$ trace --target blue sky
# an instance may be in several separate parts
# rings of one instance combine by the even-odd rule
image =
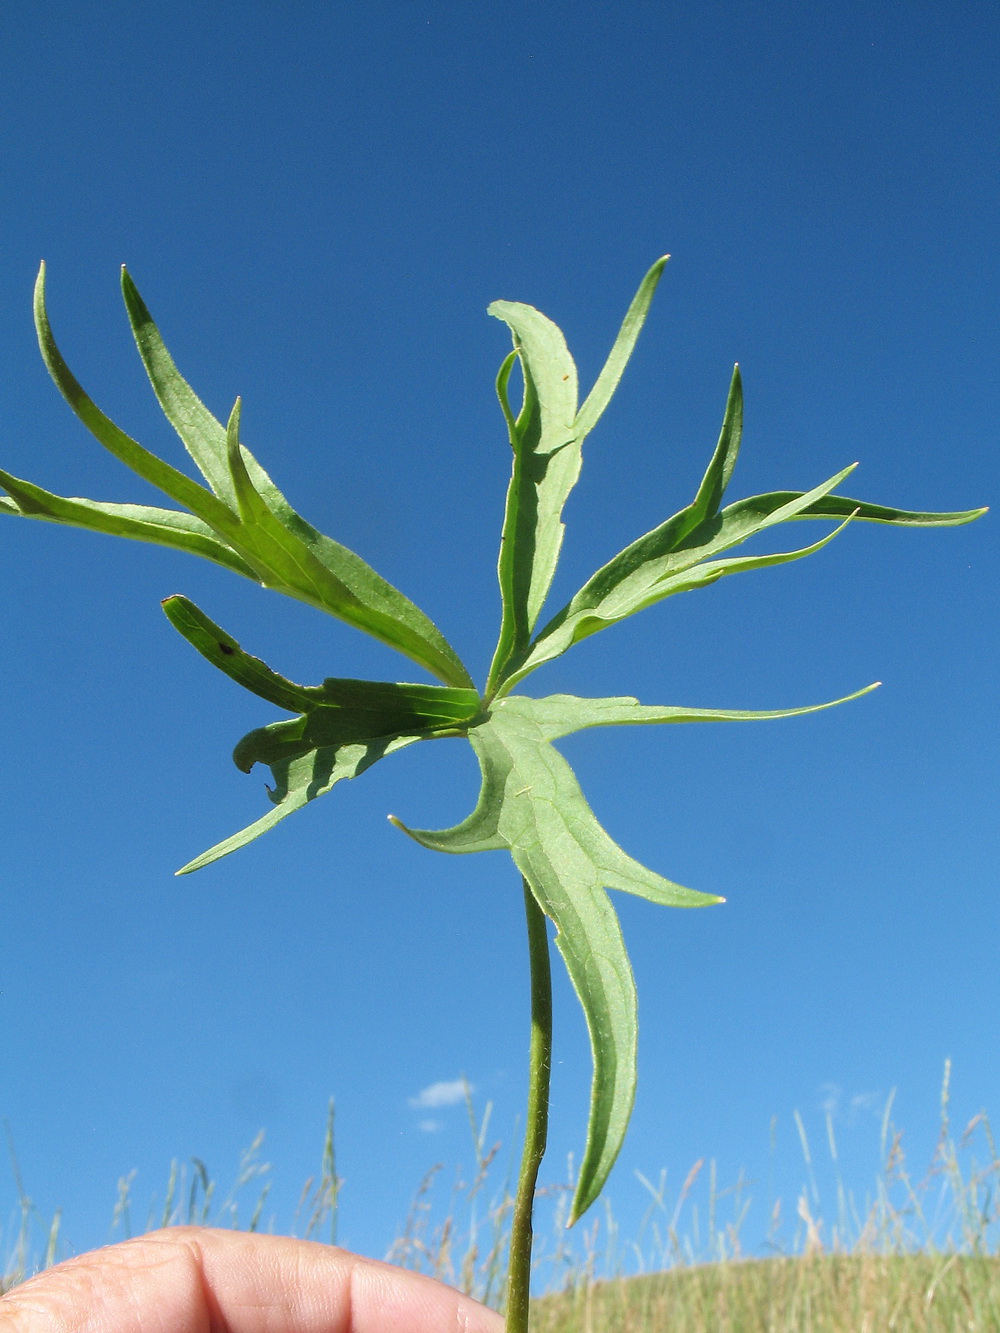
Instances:
[[[355,549],[434,617],[481,679],[499,617],[494,562],[510,456],[492,382],[509,341],[484,308],[495,297],[534,303],[563,327],[586,386],[594,378],[637,282],[659,253],[672,254],[644,335],[613,405],[585,446],[553,608],[614,552],[690,499],[715,441],[733,361],[744,371],[747,430],[731,495],[812,485],[859,458],[850,494],[918,509],[997,505],[997,12],[987,3],[595,3],[472,5],[455,0],[269,5],[7,4],[0,15],[0,464],[60,493],[148,502],[146,490],[88,438],[46,377],[30,325],[30,286],[44,257],[53,327],[74,370],[103,408],[150,447],[180,462],[180,449],[149,392],[118,297],[118,266],[126,261],[184,373],[218,415],[243,394],[243,437],[310,521]],[[175,867],[265,809],[262,779],[232,767],[234,740],[276,715],[198,659],[163,619],[158,599],[182,591],[278,669],[299,680],[399,674],[399,658],[343,625],[180,554],[4,518],[0,671],[5,707],[0,962],[0,1114],[10,1123],[27,1189],[45,1216],[62,1205],[67,1251],[106,1239],[119,1178],[135,1168],[136,1216],[163,1187],[171,1159],[199,1156],[223,1179],[261,1126],[276,1179],[268,1210],[289,1227],[301,1184],[319,1162],[327,1097],[336,1097],[344,1243],[383,1254],[428,1166],[469,1163],[466,1115],[446,1091],[465,1075],[509,1148],[524,1092],[527,1002],[520,887],[505,857],[435,858],[386,825],[388,811],[417,826],[445,827],[472,808],[478,775],[465,744],[411,747],[200,876],[172,878]],[[679,1183],[697,1158],[716,1158],[722,1184],[744,1167],[758,1183],[743,1243],[760,1252],[772,1186],[790,1217],[804,1176],[793,1111],[816,1142],[831,1110],[845,1172],[862,1197],[877,1171],[879,1120],[889,1091],[916,1170],[930,1159],[943,1061],[952,1057],[955,1124],[996,1103],[997,542],[995,513],[967,528],[921,532],[857,525],[812,559],[676,598],[584,644],[531,679],[532,691],[638,695],[643,702],[763,708],[820,702],[882,679],[876,694],[820,716],[752,726],[596,731],[563,744],[599,817],[631,854],[675,880],[727,896],[725,907],[690,914],[619,901],[640,994],[640,1087],[632,1130],[608,1191],[627,1235],[645,1206],[635,1170]],[[550,1184],[582,1148],[590,1059],[576,1004],[559,970]],[[0,1220],[7,1244],[15,1185],[0,1169]]]

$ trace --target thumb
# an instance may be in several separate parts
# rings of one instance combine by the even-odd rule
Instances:
[[[215,1333],[453,1333],[503,1333],[504,1320],[494,1312],[436,1280],[315,1242],[195,1227],[169,1228],[66,1261],[11,1290],[0,1301],[0,1333]]]

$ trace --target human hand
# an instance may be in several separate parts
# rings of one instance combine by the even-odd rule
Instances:
[[[504,1321],[498,1314],[431,1278],[315,1242],[196,1227],[179,1227],[162,1230],[70,1259],[17,1286],[0,1299],[0,1333],[241,1333],[503,1333]]]

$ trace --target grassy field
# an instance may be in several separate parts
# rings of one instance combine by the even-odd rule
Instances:
[[[666,1273],[582,1284],[571,1292],[545,1297],[537,1304],[535,1333],[883,1333],[886,1329],[908,1333],[956,1333],[960,1330],[1000,1330],[1000,1262],[995,1257],[926,1254],[890,1255],[871,1254],[817,1255],[706,1264]]]
[[[718,1191],[714,1163],[696,1162],[674,1198],[667,1199],[664,1176],[657,1185],[639,1176],[651,1200],[639,1236],[623,1245],[609,1205],[591,1226],[566,1233],[564,1213],[572,1181],[550,1190],[539,1202],[539,1224],[547,1228],[537,1243],[534,1333],[882,1333],[882,1329],[913,1333],[1000,1333],[1000,1165],[989,1119],[981,1112],[955,1137],[948,1115],[950,1070],[946,1064],[942,1089],[940,1131],[931,1162],[919,1177],[912,1176],[888,1104],[882,1122],[882,1172],[862,1210],[837,1178],[835,1210],[828,1220],[822,1213],[804,1126],[795,1117],[810,1182],[795,1202],[795,1233],[778,1239],[779,1200],[774,1203],[766,1247],[787,1252],[766,1259],[745,1256],[742,1237],[750,1202],[743,1179],[734,1190]],[[399,1265],[432,1274],[499,1308],[501,1299],[511,1198],[508,1183],[494,1184],[499,1145],[488,1146],[489,1107],[479,1121],[469,1100],[474,1169],[457,1177],[445,1200],[438,1197],[441,1167],[427,1174],[387,1258]],[[331,1106],[320,1169],[304,1186],[292,1225],[280,1227],[266,1214],[269,1168],[260,1163],[261,1134],[244,1154],[232,1186],[223,1193],[200,1160],[172,1165],[163,1199],[135,1219],[131,1177],[121,1179],[110,1232],[119,1239],[154,1227],[194,1222],[249,1230],[268,1229],[335,1242],[339,1196]],[[0,1292],[61,1258],[60,1217],[42,1219],[26,1194],[11,1144],[12,1177],[18,1195],[12,1228],[0,1236],[5,1265],[0,1275]],[[837,1157],[832,1121],[827,1118],[828,1144],[833,1163]],[[723,1196],[733,1208],[733,1219],[721,1224]]]

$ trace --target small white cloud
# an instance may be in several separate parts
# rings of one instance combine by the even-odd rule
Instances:
[[[464,1101],[467,1089],[473,1091],[472,1087],[462,1079],[450,1081],[443,1081],[432,1084],[422,1090],[414,1097],[409,1098],[409,1105],[415,1109],[437,1109],[458,1104]]]
[[[879,1116],[883,1100],[879,1093],[869,1091],[846,1094],[842,1087],[832,1082],[828,1082],[820,1085],[817,1093],[819,1109],[833,1118],[845,1121],[851,1127],[856,1126],[861,1118],[871,1115]]]
[[[842,1096],[842,1090],[838,1085],[829,1082],[821,1085],[819,1092],[820,1100],[819,1105],[821,1110],[832,1117],[837,1115],[840,1107]]]
[[[848,1122],[853,1127],[862,1116],[871,1113],[877,1117],[880,1113],[882,1100],[877,1092],[863,1092],[852,1095],[849,1105]]]
[[[434,1133],[438,1132],[444,1128],[442,1121],[430,1119],[424,1119],[419,1122],[419,1129],[425,1133]]]

